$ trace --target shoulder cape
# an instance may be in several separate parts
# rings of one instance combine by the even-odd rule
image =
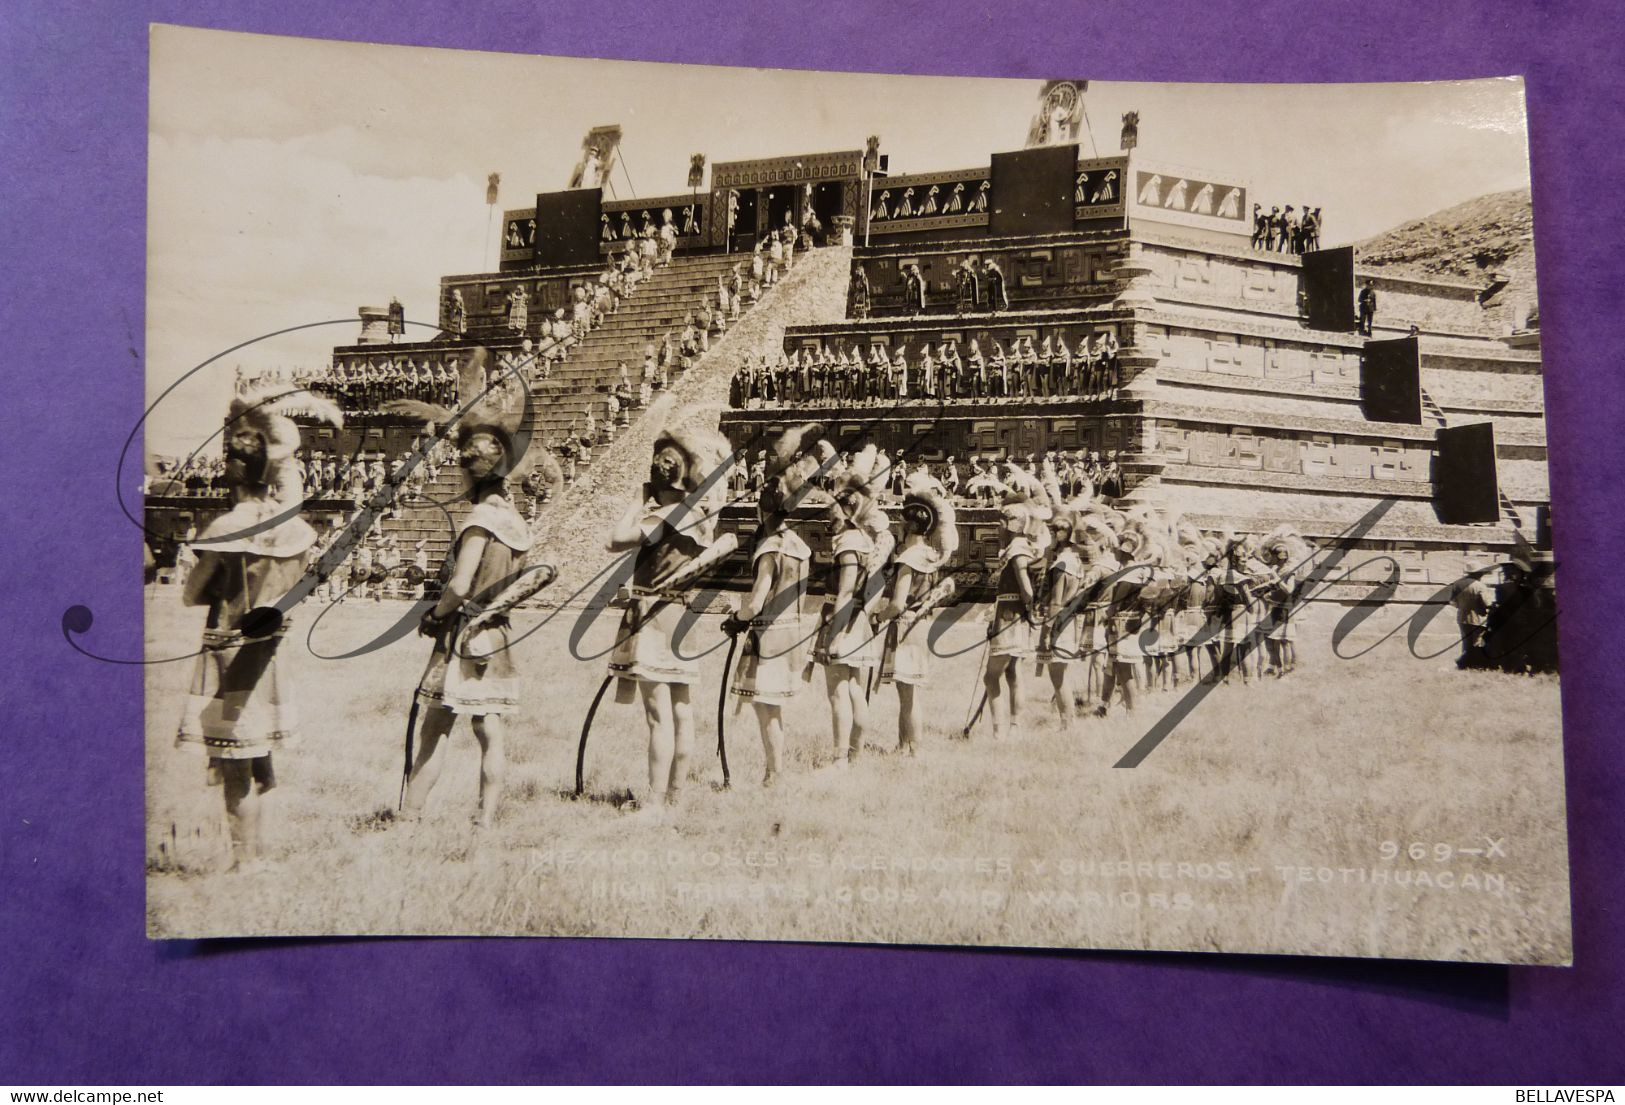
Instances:
[[[488,532],[498,541],[519,553],[527,552],[532,545],[534,539],[522,517],[506,498],[490,498],[478,504],[459,522],[456,533],[459,539],[469,528],[479,528]]]

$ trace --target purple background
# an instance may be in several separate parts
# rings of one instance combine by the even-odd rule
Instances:
[[[4,492],[10,514],[0,753],[0,1080],[76,1083],[675,1080],[1625,1081],[1621,827],[1620,650],[1597,647],[1619,627],[1622,419],[1621,52],[1616,6],[1606,3],[1375,0],[1248,5],[1218,0],[1071,3],[671,3],[654,12],[623,2],[345,3],[81,3],[11,0],[0,14],[0,157],[6,356]],[[141,671],[76,656],[59,627],[64,609],[82,602],[97,616],[85,647],[111,657],[140,654],[139,534],[116,509],[113,470],[141,400],[148,21],[398,43],[767,66],[1034,77],[1085,72],[1099,79],[1306,81],[1418,80],[1525,74],[1528,85],[1553,487],[1558,517],[1576,965],[1572,970],[1267,958],[616,941],[472,940],[149,943],[143,935]]]

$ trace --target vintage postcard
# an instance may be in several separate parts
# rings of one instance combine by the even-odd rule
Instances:
[[[1521,80],[1375,85],[1178,85],[912,77],[714,68],[375,46],[156,26],[152,29],[145,444],[148,932],[155,938],[328,934],[571,935],[1215,951],[1566,964],[1571,954],[1553,559],[1526,120]]]

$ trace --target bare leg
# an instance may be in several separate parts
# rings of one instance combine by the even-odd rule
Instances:
[[[1116,665],[1108,659],[1104,667],[1102,678],[1101,700],[1095,709],[1096,715],[1100,717],[1107,716],[1116,687]]]
[[[912,754],[916,751],[917,741],[923,730],[923,696],[916,695],[916,688],[910,684],[898,682],[896,686],[899,700],[899,750]]]
[[[1054,693],[1052,701],[1061,720],[1068,721],[1073,715],[1074,706],[1068,677],[1070,666],[1064,663],[1049,663],[1048,668]]]
[[[224,802],[231,849],[231,869],[236,870],[259,859],[261,851],[260,826],[260,799],[256,793],[252,776],[252,760],[220,760],[223,779]]]
[[[416,756],[409,776],[403,803],[403,813],[412,818],[420,813],[439,778],[445,759],[443,738],[449,733],[455,722],[455,713],[443,707],[430,707],[425,711]]]
[[[1025,678],[1022,672],[1022,664],[1013,657],[1006,665],[1006,676],[1009,686],[1009,728],[1011,737],[1018,736],[1021,716],[1025,705],[1026,691]]]
[[[1081,673],[1081,685],[1074,683],[1073,703],[1075,710],[1079,712],[1086,710],[1093,696],[1096,682],[1095,661],[1093,653],[1085,653],[1080,657]]]
[[[987,698],[987,709],[991,717],[995,740],[1008,740],[1011,723],[1011,706],[1007,678],[1005,669],[1013,664],[1011,658],[1006,656],[994,656],[989,658],[985,682]]]
[[[832,663],[825,666],[826,689],[831,710],[831,727],[836,765],[845,764],[847,757],[847,748],[853,722],[850,699],[846,694],[843,685],[846,672],[850,670],[843,665]]]
[[[643,681],[638,683],[649,733],[649,740],[647,761],[649,794],[646,808],[653,809],[666,799],[674,757],[674,727],[670,685]]]
[[[691,703],[690,688],[685,684],[671,684],[669,690],[674,725],[673,730],[674,740],[671,764],[668,777],[667,802],[675,804],[678,799],[680,791],[687,778],[688,765],[694,745],[694,723]]]
[[[1102,694],[1102,702],[1095,712],[1100,716],[1106,716],[1116,692],[1121,689],[1125,710],[1132,711],[1134,707],[1134,687],[1138,665],[1131,660],[1122,660],[1108,659]]]
[[[845,669],[847,676],[845,680],[846,692],[849,697],[851,705],[850,709],[852,721],[848,757],[852,759],[857,757],[861,752],[868,724],[868,703],[865,691],[865,669],[849,667]]]
[[[500,714],[473,717],[472,728],[481,750],[479,793],[476,822],[481,827],[489,827],[493,821],[500,803],[502,786],[505,774],[505,724]]]
[[[782,741],[782,707],[776,704],[758,702],[754,704],[761,735],[765,762],[763,786],[772,786],[780,771]]]

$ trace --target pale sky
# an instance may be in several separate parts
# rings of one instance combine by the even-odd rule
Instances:
[[[683,193],[691,153],[722,161],[857,148],[877,133],[896,173],[985,166],[991,153],[1020,148],[1037,101],[1039,81],[830,73],[606,61],[334,42],[154,25],[151,38],[147,356],[147,401],[203,361],[262,334],[329,319],[345,321],[256,343],[207,367],[161,405],[148,424],[149,452],[186,452],[223,417],[234,363],[258,367],[324,364],[333,345],[352,342],[359,330],[356,308],[401,298],[410,320],[434,322],[440,275],[495,269],[495,236],[487,234],[486,174],[502,173],[501,209],[529,206],[537,192],[563,189],[590,126],[617,123],[625,130],[621,156],[637,196]],[[1116,153],[1122,112],[1138,109],[1140,152],[1159,161],[1249,179],[1259,201],[1323,206],[1328,244],[1353,241],[1485,193],[1529,186],[1528,149],[1521,79],[1382,85],[1222,85],[1091,82],[1084,103],[1098,153]],[[622,199],[630,190],[619,167],[612,181]],[[409,339],[433,333],[409,326]]]

